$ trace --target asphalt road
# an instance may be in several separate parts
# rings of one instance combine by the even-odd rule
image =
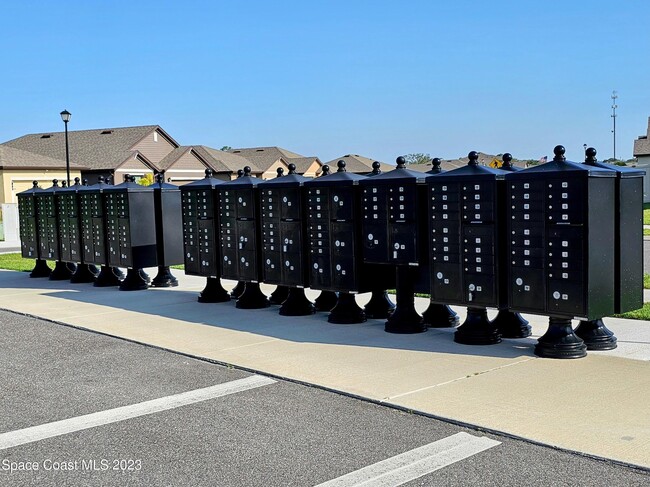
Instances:
[[[258,375],[42,320],[0,311],[0,485],[4,486],[41,485],[50,486],[73,485],[311,486],[316,485],[425,445],[462,433],[496,441],[487,449],[401,485],[528,485],[577,485],[638,486],[650,484],[648,472],[477,431],[287,381],[269,380],[257,387],[180,406],[166,399],[171,395],[254,380]],[[65,433],[57,425],[75,423],[77,417],[131,405],[149,404],[160,397],[168,409],[134,417],[108,420],[105,412],[98,415],[107,423],[88,428],[88,418],[78,430]],[[19,438],[13,447],[7,438]],[[48,427],[24,431],[47,423]]]

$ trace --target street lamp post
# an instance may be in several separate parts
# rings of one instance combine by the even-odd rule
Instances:
[[[613,131],[612,129],[613,137],[613,157],[615,161],[616,159],[616,110],[618,107],[616,103],[616,99],[618,98],[617,92],[613,91],[611,96],[612,102],[612,115],[611,115],[613,122]]]
[[[71,117],[71,113],[64,109],[60,114],[65,126],[65,144],[66,162],[67,182],[67,186],[70,186],[70,164],[69,155],[68,132],[68,123]]]

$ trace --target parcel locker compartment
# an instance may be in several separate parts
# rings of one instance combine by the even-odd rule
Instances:
[[[387,227],[386,224],[372,224],[364,222],[362,227],[363,233],[362,237],[363,245],[363,258],[364,262],[383,264],[388,263],[389,256]]]
[[[547,308],[548,312],[551,316],[555,313],[567,315],[574,317],[585,316],[584,290],[581,282],[568,281],[552,279],[549,278],[547,292]]]
[[[462,270],[460,264],[441,264],[433,263],[431,275],[431,286],[432,298],[438,302],[447,303],[463,303],[462,278]]]
[[[315,289],[330,288],[332,284],[332,282],[329,265],[330,261],[329,255],[318,255],[312,252],[310,259],[310,287]]]
[[[241,251],[255,251],[256,247],[255,237],[256,225],[256,221],[246,220],[244,221],[237,221],[236,223],[237,233],[236,231],[237,239],[237,248]]]
[[[297,286],[301,287],[305,285],[303,273],[303,257],[298,254],[282,254],[282,284],[288,286]]]
[[[333,258],[332,264],[332,287],[343,291],[346,290],[356,290],[358,286],[356,282],[356,275],[354,267],[354,261],[356,260],[351,257],[340,257]]]
[[[201,275],[200,262],[200,256],[198,246],[186,246],[184,250],[184,272],[187,274]]]
[[[416,223],[407,223],[394,223],[390,225],[389,244],[389,258],[391,262],[401,264],[417,263],[418,259],[417,248],[417,227]]]
[[[475,305],[490,306],[496,306],[496,281],[493,275],[465,274],[463,279],[464,283],[464,289],[465,299],[469,306]]]
[[[223,249],[222,252],[222,256],[220,262],[221,273],[221,277],[228,279],[241,280],[239,273],[239,268],[236,250],[232,249]]]
[[[268,283],[277,284],[281,282],[282,276],[282,257],[281,253],[276,251],[277,252],[264,252],[263,257],[263,281]]]
[[[280,209],[280,215],[282,219],[301,219],[301,193],[300,188],[283,188],[279,191]]]
[[[518,310],[544,312],[546,304],[544,299],[545,293],[545,283],[544,270],[519,267],[511,267],[510,272],[510,296],[511,308]]]
[[[257,275],[256,264],[256,251],[251,251],[244,250],[237,253],[238,257],[238,261],[237,263],[239,271],[239,276],[238,280],[251,281],[257,281],[259,276]]]
[[[344,220],[348,221],[353,219],[354,215],[354,190],[348,187],[342,188],[335,188],[331,188],[329,201],[330,203],[330,213],[331,219],[338,220]]]
[[[302,250],[302,222],[299,221],[295,222],[284,222],[280,222],[280,245],[281,243],[283,253],[294,253],[299,254]]]
[[[234,201],[236,209],[236,214],[237,218],[247,218],[251,219],[255,217],[255,204],[254,193],[252,189],[237,189],[234,193]]]
[[[331,229],[332,229],[331,238],[331,247],[335,256],[347,256],[351,257],[354,256],[354,242],[355,234],[354,229],[355,227],[353,223],[341,222],[332,222]]]

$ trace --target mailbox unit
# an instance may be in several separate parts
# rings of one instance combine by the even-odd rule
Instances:
[[[259,257],[260,244],[259,221],[259,197],[257,187],[261,180],[251,176],[251,168],[247,165],[241,178],[226,182],[217,187],[219,203],[220,247],[221,254],[220,267],[222,278],[247,282],[244,292],[240,295],[236,307],[250,309],[270,306],[268,300],[259,289],[259,283],[262,278],[262,274]]]
[[[448,172],[432,175],[427,178],[429,207],[431,274],[431,300],[440,303],[464,305],[468,307],[467,319],[455,333],[455,341],[468,344],[482,344],[499,343],[500,337],[487,318],[486,307],[503,307],[506,303],[506,294],[501,283],[502,270],[499,257],[501,252],[502,220],[497,217],[503,205],[503,184],[506,171],[478,165],[478,153],[471,151],[468,165]]]
[[[205,178],[180,187],[182,206],[184,261],[184,269],[186,274],[207,277],[206,288],[199,294],[198,302],[224,302],[229,301],[230,297],[220,284],[219,278],[221,274],[220,268],[221,254],[219,242],[219,223],[217,207],[218,196],[215,188],[224,182],[212,177],[212,172],[209,168],[205,170]]]
[[[364,263],[390,265],[397,267],[397,306],[395,312],[389,317],[385,328],[387,332],[404,333],[415,333],[427,330],[421,316],[415,311],[413,294],[416,289],[428,290],[428,257],[423,239],[426,232],[425,210],[423,203],[425,195],[424,174],[406,168],[404,157],[399,157],[394,170],[358,181],[362,191],[362,254]]]
[[[80,186],[77,179],[77,184],[67,187],[60,188],[54,195],[56,205],[58,209],[57,214],[59,233],[61,260],[65,262],[81,262],[82,258],[81,245],[81,237],[79,215],[79,206],[77,198],[77,191]]]
[[[33,181],[33,187],[29,189],[17,194],[19,215],[20,234],[21,246],[21,255],[26,258],[32,258],[36,259],[35,266],[31,272],[29,277],[49,277],[51,270],[41,252],[39,237],[37,211],[37,207],[35,195],[42,190],[38,186],[38,181]]]

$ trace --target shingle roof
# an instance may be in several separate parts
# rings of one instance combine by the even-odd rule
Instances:
[[[320,168],[320,162],[318,157],[313,156],[311,157],[307,157],[291,158],[285,159],[289,165],[292,163],[296,166],[296,172],[299,174],[304,174],[310,167],[314,162],[318,162]]]
[[[645,136],[640,136],[634,141],[634,145],[633,156],[635,157],[642,156],[646,156],[650,155],[650,116],[648,120],[648,125],[647,132]]]
[[[181,146],[174,149],[164,158],[155,165],[161,170],[166,170],[181,158],[185,154],[189,151],[192,150],[192,146]]]
[[[0,169],[35,169],[39,168],[56,169],[66,169],[66,159],[56,159],[38,154],[33,153],[7,146],[0,145]],[[71,161],[70,164],[71,169],[79,170],[80,169],[85,169],[85,167]]]
[[[160,128],[156,125],[103,129],[69,131],[69,149],[71,164],[73,163],[93,169],[114,169],[132,155],[132,147],[150,133]],[[64,132],[54,132],[50,133],[30,134],[6,142],[2,145],[53,158],[65,160],[65,143]]]
[[[346,171],[356,173],[367,173],[372,171],[372,163],[376,160],[354,154],[348,154],[324,163],[329,165],[331,171],[333,172],[337,170],[339,160],[344,160],[346,164]]]
[[[222,151],[205,146],[192,146],[195,151],[202,157],[203,157],[215,172],[236,172],[246,166],[250,166],[253,174],[258,174],[263,172],[254,162],[237,154],[226,151]]]
[[[230,149],[228,152],[245,158],[261,170],[265,171],[269,169],[271,165],[281,158],[288,163],[292,159],[304,158],[305,156],[277,147],[257,147],[255,148],[242,148]]]

